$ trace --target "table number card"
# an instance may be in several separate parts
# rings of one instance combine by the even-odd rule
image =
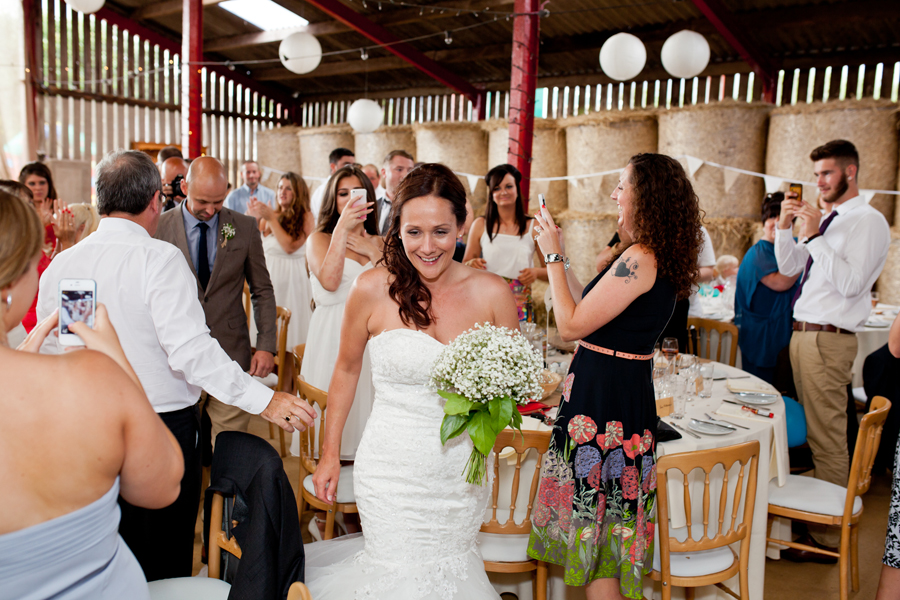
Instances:
[[[670,415],[673,411],[673,397],[668,397],[660,398],[656,400],[656,408],[658,417],[665,417]]]

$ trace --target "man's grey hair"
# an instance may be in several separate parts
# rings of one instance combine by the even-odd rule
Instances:
[[[158,168],[146,153],[134,150],[116,150],[106,155],[96,168],[97,211],[104,216],[116,212],[122,212],[133,215],[141,214],[149,205],[156,193],[161,191],[162,184]]]

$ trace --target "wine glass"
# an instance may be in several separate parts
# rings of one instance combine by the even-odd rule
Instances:
[[[661,347],[661,351],[669,362],[672,362],[679,351],[678,339],[674,337],[668,337],[663,339]]]
[[[696,356],[688,354],[679,354],[676,360],[676,366],[679,378],[682,382],[684,386],[684,391],[687,401],[692,401],[696,388],[697,366]]]

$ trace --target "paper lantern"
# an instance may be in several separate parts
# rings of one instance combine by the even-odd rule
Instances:
[[[367,99],[360,99],[351,104],[348,110],[347,119],[353,130],[358,133],[370,133],[376,130],[383,123],[383,110],[375,101]]]
[[[605,41],[601,48],[599,59],[603,72],[608,76],[613,79],[622,81],[632,79],[640,73],[646,62],[646,49],[640,39],[633,35],[622,32],[614,35]]]
[[[66,0],[66,3],[74,10],[86,14],[91,14],[96,12],[105,5],[105,0]]]
[[[661,61],[666,71],[677,78],[692,78],[700,74],[708,65],[710,57],[710,47],[704,36],[696,32],[688,30],[683,30],[669,37],[664,44],[661,51]]]
[[[279,56],[283,65],[290,71],[297,74],[303,74],[311,72],[319,65],[322,55],[321,45],[315,36],[307,33],[298,32],[286,37],[279,45]]]

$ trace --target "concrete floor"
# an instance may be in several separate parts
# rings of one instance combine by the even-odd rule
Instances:
[[[891,489],[890,475],[886,473],[875,477],[868,493],[863,497],[864,511],[860,527],[859,548],[860,590],[851,594],[850,598],[867,599],[874,598],[880,575]],[[785,600],[826,599],[839,597],[839,571],[837,565],[801,564],[769,559],[766,566],[765,600]],[[284,460],[286,472],[296,490],[298,485],[299,463],[297,458],[288,456]],[[250,432],[268,439],[268,423],[255,416],[251,422]],[[199,517],[195,545],[194,574],[198,573],[203,565],[200,560],[200,538],[201,524]],[[301,524],[304,542],[312,542],[307,527],[311,516],[306,513]],[[278,433],[271,443],[278,449]],[[286,441],[289,446],[290,436],[286,436]]]

